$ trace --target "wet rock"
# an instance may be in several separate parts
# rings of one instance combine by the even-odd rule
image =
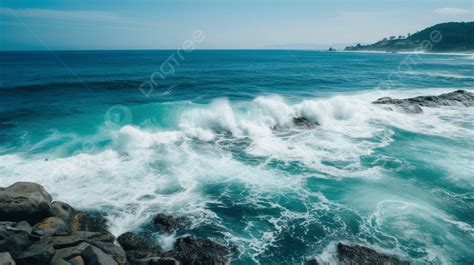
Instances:
[[[379,253],[376,251],[367,247],[355,245],[351,246],[340,243],[337,246],[338,260],[343,264],[368,264],[391,265],[407,265],[411,262],[403,261],[393,256],[385,254]]]
[[[149,258],[136,260],[132,263],[135,265],[180,265],[181,263],[175,259],[170,257],[152,257],[154,258]]]
[[[28,249],[21,251],[15,258],[14,256],[15,261],[19,264],[31,264],[38,265],[49,264],[55,252],[54,248],[52,246],[43,244],[42,242],[38,242],[31,245]]]
[[[414,113],[414,114],[423,112],[422,107],[430,107],[451,106],[470,107],[474,107],[474,93],[469,92],[464,90],[459,90],[448,93],[442,94],[438,96],[421,96],[412,98],[402,99],[395,99],[388,97],[383,97],[371,103],[376,104],[387,104],[399,107],[408,113]]]
[[[32,234],[38,236],[42,237],[54,235],[64,235],[68,234],[68,229],[64,221],[61,219],[57,217],[50,217],[44,219],[33,227]]]
[[[9,252],[1,252],[0,255],[0,265],[16,265],[16,264]]]
[[[118,265],[118,264],[111,256],[106,254],[101,250],[94,246],[90,245],[82,252],[81,256],[83,257],[85,264],[107,265]]]
[[[296,127],[304,129],[311,129],[316,127],[320,125],[319,124],[318,122],[311,121],[305,117],[295,117],[294,119],[293,117],[293,122]]]
[[[19,230],[12,228],[6,227],[0,230],[0,252],[8,252],[12,254],[14,259],[16,256],[16,254],[20,253],[34,243],[29,239],[29,233],[25,232],[26,231]]]
[[[178,238],[175,245],[174,249],[167,254],[184,264],[215,264],[213,265],[222,264],[227,264],[228,260],[227,256],[228,257],[230,253],[226,246],[220,244],[207,239],[198,239],[191,236],[186,237]]]
[[[86,231],[95,232],[108,233],[107,228],[107,221],[105,218],[98,216],[93,216],[85,212],[75,211],[73,215],[72,214],[71,227],[72,231]]]
[[[97,247],[105,253],[113,257],[114,260],[119,264],[126,264],[127,262],[126,254],[124,250],[120,247],[111,242],[93,241],[91,244]]]
[[[185,218],[176,218],[172,216],[163,214],[157,214],[153,220],[155,226],[158,230],[169,233],[174,231],[183,226],[185,222]]]
[[[131,232],[128,232],[121,235],[117,239],[117,241],[126,252],[127,256],[130,260],[142,259],[152,257],[160,256],[163,252],[161,248],[153,243],[152,241],[146,239],[135,233]]]
[[[25,182],[18,182],[8,187],[0,190],[0,219],[3,221],[20,221],[25,220],[34,223],[46,217],[48,217],[51,205],[51,197],[44,189],[41,185],[35,183]]]
[[[66,264],[68,263],[64,263],[72,259],[72,258],[80,256],[85,249],[89,246],[89,244],[85,242],[80,243],[80,244],[66,248],[58,249],[55,253],[52,259],[51,264],[54,265]],[[79,263],[84,261],[83,260],[81,256],[81,260],[77,259],[75,261]]]

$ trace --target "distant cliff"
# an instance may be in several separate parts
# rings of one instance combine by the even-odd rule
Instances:
[[[379,41],[373,44],[367,45],[358,44],[354,46],[349,46],[344,49],[347,51],[384,51],[388,52],[409,51],[451,52],[474,52],[474,22],[451,22],[447,23],[441,23],[425,29],[414,34],[406,36],[392,36]]]

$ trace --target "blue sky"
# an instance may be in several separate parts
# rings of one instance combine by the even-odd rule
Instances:
[[[173,49],[181,47],[184,41],[192,38],[194,31],[201,30],[205,35],[204,41],[198,44],[197,48],[208,49],[220,48],[229,49],[302,48],[326,48],[330,46],[340,47],[358,42],[369,43],[390,35],[400,35],[416,31],[440,22],[457,21],[473,21],[473,0],[410,0],[392,1],[370,0],[365,1],[341,0],[324,1],[308,0],[145,0],[0,0],[0,50],[121,49]]]

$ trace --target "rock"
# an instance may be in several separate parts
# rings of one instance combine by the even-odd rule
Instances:
[[[115,238],[112,234],[108,233],[109,234],[95,232],[79,231],[73,233],[69,235],[61,236],[55,236],[45,237],[40,240],[47,244],[52,245],[55,249],[65,248],[77,245],[83,242],[85,242],[93,244],[97,242],[110,243],[114,242]]]
[[[15,229],[12,230],[7,227],[0,230],[0,252],[8,252],[12,254],[14,259],[17,255],[34,243],[29,239],[29,233],[21,230]]]
[[[129,232],[120,235],[117,239],[117,241],[125,251],[127,255],[128,259],[133,260],[159,256],[161,255],[163,251],[159,246],[135,233]]]
[[[49,264],[55,252],[54,248],[50,245],[46,245],[40,242],[36,242],[27,249],[20,252],[15,259],[17,263],[22,264],[31,264],[38,265]]]
[[[175,259],[170,257],[151,257],[153,258],[149,258],[136,260],[132,263],[135,265],[180,265],[181,263]]]
[[[75,257],[80,256],[85,249],[89,246],[90,246],[88,243],[84,242],[80,243],[80,244],[66,248],[58,249],[55,253],[52,259],[51,264],[53,265],[68,264],[64,262],[66,262]],[[83,262],[82,256],[80,261],[76,259],[76,262],[81,262],[81,259]]]
[[[305,117],[295,117],[294,119],[293,117],[293,122],[296,127],[304,129],[311,129],[316,127],[320,125],[318,122],[315,122],[311,121]]]
[[[19,222],[14,226],[16,230],[17,229],[23,231],[29,234],[31,234],[31,233],[33,229],[29,223],[25,221],[21,221]]]
[[[313,258],[308,259],[306,264],[309,265],[319,265],[319,263],[317,259],[313,257]]]
[[[83,257],[85,264],[107,265],[118,265],[118,263],[110,256],[106,254],[101,250],[94,246],[90,245],[82,252],[81,256]]]
[[[186,237],[178,238],[175,245],[174,249],[166,254],[172,257],[184,264],[211,264],[215,265],[220,264],[228,264],[228,259],[227,257],[230,253],[225,246],[207,239],[198,239],[191,236]]]
[[[41,185],[35,183],[25,182],[18,182],[8,187],[0,190],[0,219],[8,221],[20,221],[25,220],[31,223],[35,223],[43,218],[48,217],[51,205],[51,197],[44,189]]]
[[[0,265],[16,265],[16,264],[9,252],[1,252],[0,255]]]
[[[159,229],[161,231],[170,233],[176,230],[180,227],[185,223],[185,219],[183,218],[176,218],[172,216],[163,214],[157,214],[153,220],[155,227]]]
[[[385,254],[379,253],[374,250],[367,247],[355,245],[351,246],[340,243],[337,246],[338,260],[343,264],[368,264],[391,265],[407,265],[411,262],[404,261],[392,256]]]
[[[107,230],[107,220],[104,218],[96,216],[93,216],[85,212],[75,211],[73,215],[72,216],[71,227],[72,231],[87,231],[94,232],[109,233]]]
[[[469,92],[464,90],[459,90],[448,93],[442,94],[438,96],[421,96],[412,98],[402,99],[395,99],[388,97],[383,97],[371,103],[376,104],[388,104],[400,107],[405,111],[409,113],[419,113],[423,112],[421,107],[430,107],[451,106],[470,107],[474,107],[474,93]]]
[[[68,233],[68,229],[64,221],[61,219],[57,217],[50,217],[44,219],[33,227],[32,234],[38,236],[42,237],[54,235],[67,235]]]
[[[124,250],[119,246],[114,244],[115,243],[108,242],[94,241],[92,244],[100,249],[105,253],[113,257],[115,261],[119,264],[126,264],[127,262],[126,254]]]

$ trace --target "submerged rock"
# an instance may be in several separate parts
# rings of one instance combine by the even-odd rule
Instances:
[[[52,198],[44,189],[41,185],[29,182],[18,182],[8,187],[0,190],[0,214],[1,220],[8,221],[17,221],[26,220],[34,222],[38,221],[48,216],[50,211],[51,203]]]
[[[295,117],[294,119],[293,117],[293,122],[296,127],[304,129],[311,129],[316,127],[320,125],[318,122],[310,121],[308,118],[304,117]]]
[[[438,96],[420,96],[412,98],[402,99],[395,99],[388,97],[383,97],[371,103],[376,104],[384,104],[396,106],[402,109],[406,112],[415,114],[424,112],[421,107],[430,107],[451,106],[470,107],[474,107],[474,93],[469,92],[464,90],[459,90],[448,93],[442,94]]]
[[[185,222],[185,218],[181,218],[179,217],[177,218],[169,215],[161,214],[157,214],[153,220],[153,222],[156,228],[161,231],[170,233],[176,230],[182,226],[183,226]]]
[[[340,243],[337,246],[338,260],[343,264],[367,264],[390,265],[407,265],[412,263],[405,261],[403,261],[393,256],[388,255],[380,253],[370,248],[362,246],[355,245],[351,246]]]

